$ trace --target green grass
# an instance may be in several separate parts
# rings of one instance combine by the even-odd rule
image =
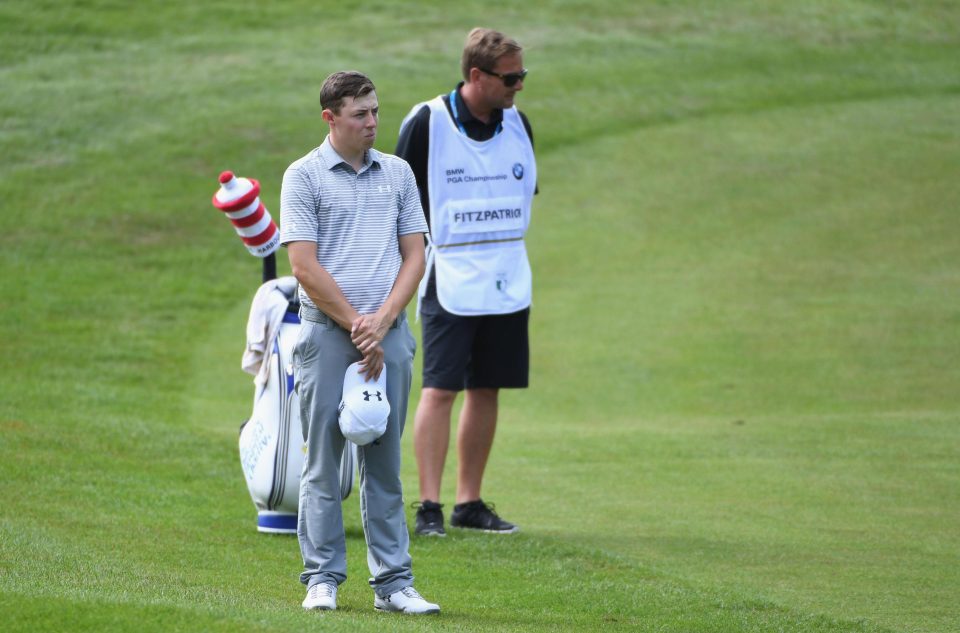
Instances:
[[[439,3],[217,2],[7,2],[0,5],[0,599],[4,631],[554,630],[960,632],[960,230],[960,6],[953,2],[827,1]],[[209,201],[223,168],[259,179],[275,218],[283,169],[323,139],[316,97],[323,77],[336,69],[359,68],[375,79],[382,110],[379,148],[392,152],[399,122],[413,104],[450,88],[466,30],[480,23],[504,29],[525,44],[530,76],[519,102],[534,124],[540,184],[529,245],[535,271],[532,389],[506,393],[484,494],[525,530],[510,540],[459,534],[411,545],[418,588],[445,608],[439,619],[396,618],[373,613],[356,496],[346,502],[350,574],[335,614],[302,614],[296,539],[258,535],[236,452],[237,426],[250,413],[251,381],[239,368],[244,322],[260,271]],[[403,476],[409,501],[417,495],[410,433],[406,434]],[[454,467],[450,463],[443,492],[452,499]]]

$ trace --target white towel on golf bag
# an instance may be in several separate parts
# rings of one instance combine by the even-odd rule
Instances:
[[[264,361],[269,358],[269,352],[272,348],[290,300],[296,296],[297,288],[297,279],[291,275],[264,282],[257,291],[252,302],[246,330],[246,345],[241,364],[242,370],[255,376],[254,382],[259,387],[266,383],[270,364]]]

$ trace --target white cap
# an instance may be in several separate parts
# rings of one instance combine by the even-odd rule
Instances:
[[[385,365],[378,379],[367,381],[361,373],[360,362],[350,364],[345,373],[339,419],[340,429],[345,438],[359,446],[365,446],[382,436],[386,430],[390,407],[387,397],[386,384],[386,368]]]

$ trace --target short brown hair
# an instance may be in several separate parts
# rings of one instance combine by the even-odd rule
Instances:
[[[467,36],[461,59],[461,69],[464,79],[468,81],[470,69],[475,67],[481,69],[492,70],[500,58],[506,55],[519,53],[523,50],[519,43],[499,32],[491,29],[476,27]]]
[[[350,97],[357,99],[375,91],[375,87],[372,81],[362,73],[355,71],[338,71],[328,76],[323,82],[320,93],[320,101],[322,109],[329,109],[336,114],[339,114],[345,98]]]

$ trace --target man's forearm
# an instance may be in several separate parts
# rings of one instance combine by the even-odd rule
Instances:
[[[351,339],[363,355],[365,364],[369,358],[371,375],[378,376],[382,357],[377,351],[383,351],[379,344],[386,336],[391,325],[404,309],[416,290],[424,272],[425,259],[422,234],[418,233],[399,237],[402,262],[389,294],[375,314],[360,316],[353,324],[351,331]]]
[[[317,264],[315,269],[311,270],[305,274],[295,275],[316,308],[337,322],[340,326],[349,331],[352,323],[360,314],[351,306],[336,282],[328,272],[321,266]]]
[[[387,321],[392,323],[406,307],[416,291],[423,276],[425,268],[425,263],[422,248],[418,253],[414,253],[403,260],[392,289],[380,310],[385,316]]]
[[[335,321],[349,332],[352,322],[360,315],[347,300],[339,286],[333,278],[316,259],[316,244],[311,242],[293,242],[287,248],[293,274],[316,307]]]

